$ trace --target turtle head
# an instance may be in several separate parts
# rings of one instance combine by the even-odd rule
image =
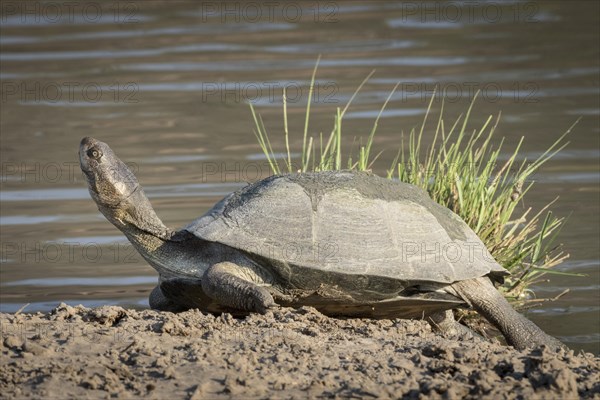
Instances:
[[[164,225],[154,211],[135,175],[125,163],[119,159],[107,144],[90,137],[84,137],[81,141],[79,149],[79,156],[80,166],[87,182],[89,191],[98,208],[107,219],[126,234],[137,235],[140,231],[148,233],[156,237],[167,237],[170,231]]]
[[[81,141],[79,149],[79,156],[80,166],[85,176],[90,194],[99,207],[118,208],[125,206],[131,196],[139,190],[140,186],[135,176],[128,166],[118,158],[107,144],[90,137],[84,137]]]

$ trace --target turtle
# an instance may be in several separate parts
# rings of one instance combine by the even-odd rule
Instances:
[[[149,295],[149,306],[155,310],[177,312],[194,308],[210,313],[230,313],[234,315],[263,314],[279,307],[314,307],[323,314],[335,317],[393,318],[427,318],[438,330],[461,331],[463,326],[452,318],[452,309],[464,307],[474,309],[499,329],[508,343],[518,349],[543,345],[556,349],[565,347],[559,340],[547,334],[513,308],[496,288],[509,273],[495,260],[481,240],[459,216],[430,198],[426,191],[416,186],[369,173],[352,171],[323,171],[274,175],[246,186],[226,196],[203,215],[177,231],[166,227],[156,213],[131,169],[119,159],[107,144],[90,137],[83,137],[79,147],[79,162],[91,196],[101,213],[129,239],[133,246],[159,274],[158,284]]]

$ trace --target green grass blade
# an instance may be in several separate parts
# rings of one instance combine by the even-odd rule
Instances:
[[[316,74],[321,57],[321,55],[319,55],[312,74],[309,88],[307,104],[306,109],[305,121],[303,138],[302,157],[302,168],[304,171],[307,166],[307,162],[306,157],[307,157],[306,150],[308,130],[310,116],[310,112],[312,97],[314,90],[314,85]]]

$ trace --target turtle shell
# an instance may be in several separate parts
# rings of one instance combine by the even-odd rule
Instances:
[[[248,186],[226,197],[206,214],[184,229],[207,241],[217,242],[272,261],[270,268],[288,268],[301,267],[324,272],[376,277],[407,281],[424,281],[446,284],[487,275],[499,281],[508,272],[498,264],[478,237],[460,217],[431,199],[426,192],[416,186],[364,173],[344,171],[331,171],[273,176]]]

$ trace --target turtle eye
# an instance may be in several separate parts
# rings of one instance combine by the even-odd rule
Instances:
[[[101,158],[103,154],[102,153],[99,149],[95,148],[91,148],[93,149],[89,149],[87,152],[88,157],[95,159],[97,159],[96,160]]]

